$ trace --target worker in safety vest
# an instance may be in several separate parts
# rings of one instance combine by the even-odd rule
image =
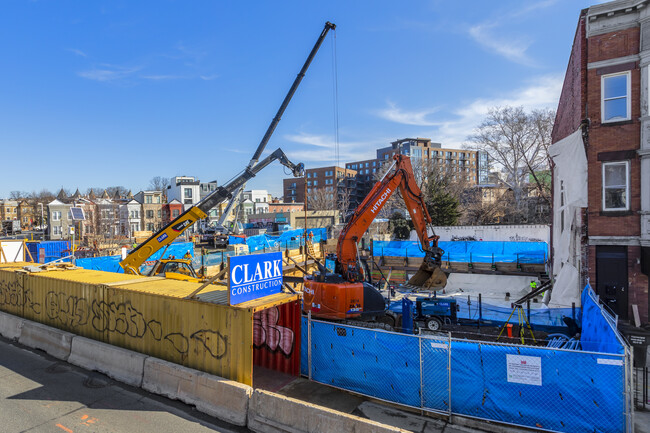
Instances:
[[[534,280],[530,282],[530,284],[531,292],[535,290],[536,290],[537,286],[537,284]]]
[[[184,256],[183,258],[186,259],[192,259],[192,256],[190,252],[188,251],[187,251]]]

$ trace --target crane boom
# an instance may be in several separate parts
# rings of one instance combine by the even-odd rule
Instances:
[[[311,63],[319,49],[329,30],[336,30],[336,25],[328,21],[325,25],[320,35],[289,90],[276,114],[267,129],[255,152],[248,165],[250,169],[256,164],[281,119],[283,114],[305,75]],[[224,211],[218,221],[218,227],[223,227],[233,208],[238,203],[240,195],[239,193],[245,184],[236,191],[234,191]]]
[[[188,209],[133,250],[120,264],[126,273],[133,274],[140,274],[140,266],[153,254],[171,243],[195,222],[207,217],[209,210],[231,197],[234,192],[272,162],[276,160],[290,169],[295,177],[301,177],[305,167],[302,163],[294,164],[288,159],[282,150],[278,149],[253,167],[248,167],[240,174],[234,178],[227,184],[218,188],[198,203]]]

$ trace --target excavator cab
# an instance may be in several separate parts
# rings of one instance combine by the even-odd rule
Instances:
[[[191,260],[183,259],[162,259],[153,274],[159,276],[164,276],[165,278],[195,282],[201,282],[201,280],[192,266]]]

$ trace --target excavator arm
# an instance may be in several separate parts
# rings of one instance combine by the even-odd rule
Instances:
[[[358,242],[394,192],[399,189],[403,198],[419,239],[422,248],[425,253],[425,258],[419,271],[408,283],[425,288],[437,288],[446,286],[446,275],[440,269],[440,264],[443,251],[437,246],[438,236],[428,236],[427,228],[431,223],[431,218],[429,214],[420,189],[416,183],[411,163],[409,157],[398,154],[394,156],[395,162],[380,182],[376,183],[370,192],[358,207],[339,237],[337,248],[337,258],[340,272],[347,281],[362,281],[358,252]]]
[[[194,223],[208,216],[209,210],[231,197],[233,192],[243,185],[273,161],[279,160],[281,164],[289,168],[295,177],[303,176],[304,167],[303,163],[295,164],[289,160],[281,149],[277,149],[267,157],[252,167],[248,167],[240,174],[224,186],[220,187],[195,205],[188,209],[133,250],[120,264],[126,273],[140,275],[140,268],[151,255],[170,244]]]

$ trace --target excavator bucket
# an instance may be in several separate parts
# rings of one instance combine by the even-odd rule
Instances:
[[[447,274],[437,265],[429,261],[425,260],[420,267],[414,276],[409,280],[408,284],[414,286],[420,287],[425,290],[437,289],[441,289],[445,287],[447,283]]]

